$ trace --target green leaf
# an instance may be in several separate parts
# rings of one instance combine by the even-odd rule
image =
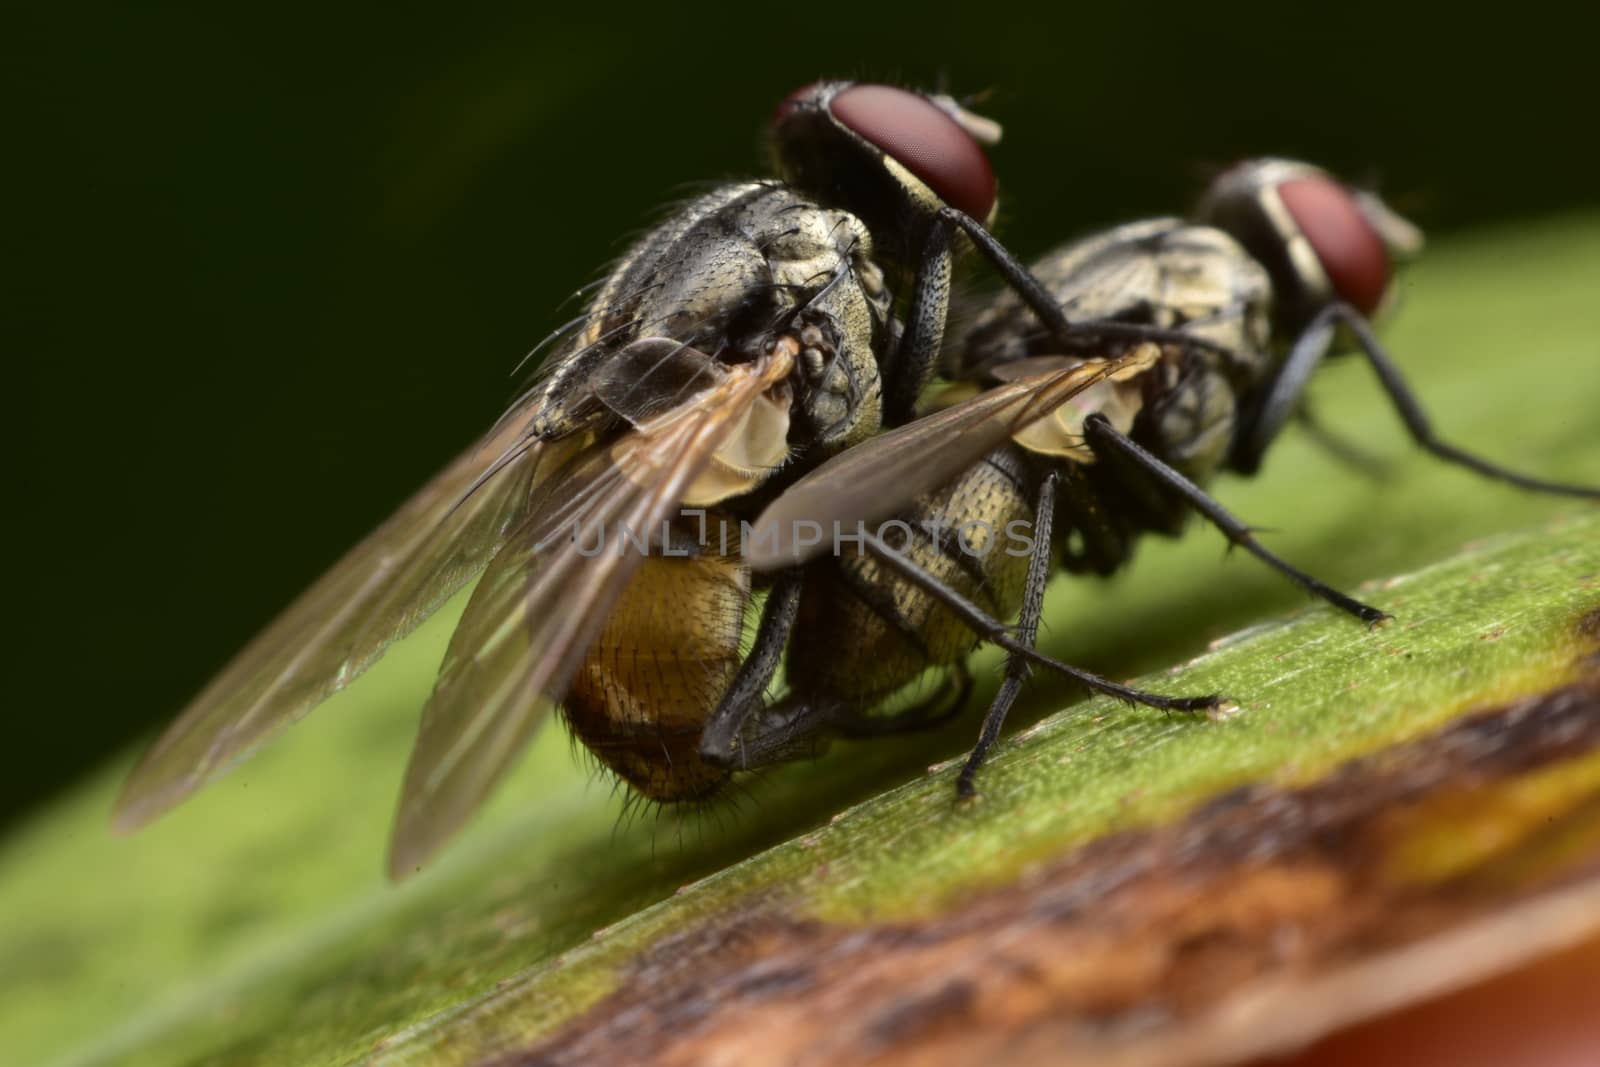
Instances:
[[[383,841],[416,717],[460,604],[452,606],[282,741],[145,833],[113,839],[105,827],[123,761],[14,832],[0,851],[0,1050],[6,1063],[343,1063],[378,1051],[385,1063],[463,1063],[552,1040],[556,1049],[658,1049],[692,1039],[728,1054],[740,1039],[836,1041],[836,1063],[871,1039],[887,1048],[937,1030],[949,1046],[1045,1018],[1118,1022],[1117,1042],[1181,1034],[1253,981],[1280,978],[1260,939],[1291,927],[1329,950],[1292,958],[1317,980],[1349,967],[1583,889],[1600,844],[1567,823],[1600,795],[1600,767],[1578,714],[1520,700],[1560,689],[1581,708],[1596,638],[1580,624],[1600,607],[1600,521],[1591,505],[1526,495],[1417,455],[1361,361],[1328,367],[1312,392],[1321,419],[1384,460],[1382,479],[1359,475],[1291,431],[1255,481],[1224,481],[1216,491],[1284,556],[1397,615],[1373,632],[1314,604],[1208,530],[1144,548],[1129,572],[1107,582],[1063,579],[1052,588],[1046,648],[1079,664],[1169,692],[1227,691],[1242,707],[1225,721],[1189,720],[1077,697],[1041,678],[1016,716],[1025,729],[999,748],[975,805],[956,805],[949,761],[971,742],[977,714],[929,736],[838,747],[825,759],[773,773],[721,806],[688,813],[630,812],[556,729],[549,730],[490,808],[433,868],[397,889],[381,879]],[[1600,484],[1600,216],[1589,215],[1443,241],[1405,281],[1405,306],[1387,337],[1447,438],[1535,474]],[[1046,966],[1049,1012],[1031,1017],[999,966],[1037,938],[1067,959],[1095,960],[1094,982]],[[1202,995],[1176,983],[1192,959],[1241,978]],[[1139,856],[1166,884],[1110,879],[1107,856]],[[1391,927],[1450,890],[1436,926]],[[1234,850],[1184,859],[1180,841],[1234,841]],[[783,1006],[803,1005],[828,1027],[806,1031]],[[998,1022],[989,989],[1009,989],[1014,1012]],[[1493,726],[1494,745],[1471,749],[1472,724]],[[977,660],[987,697],[997,657]],[[719,1014],[738,1007],[746,1025],[722,1029]],[[1093,904],[1109,908],[1103,919],[1068,921]],[[1303,815],[1299,838],[1272,811]],[[1041,901],[1080,894],[1045,918]]]

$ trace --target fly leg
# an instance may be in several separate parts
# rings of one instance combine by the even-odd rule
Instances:
[[[1370,624],[1390,618],[1386,613],[1351,598],[1290,564],[1270,551],[1255,538],[1249,526],[1233,515],[1198,486],[1116,429],[1105,417],[1094,413],[1084,421],[1084,439],[1097,454],[1108,454],[1126,460],[1156,483],[1175,493],[1222,532],[1232,544],[1242,547],[1316,596]]]
[[[765,691],[775,673],[798,613],[802,585],[801,570],[793,569],[779,575],[768,594],[751,651],[741,665],[728,689],[703,728],[700,741],[700,755],[706,760],[719,764],[731,764],[735,739],[751,715],[762,708]]]
[[[1052,532],[1059,472],[1050,469],[1041,481],[1035,510],[1034,548],[1029,557],[1016,639],[1030,648],[1036,643],[1046,586],[1050,575]],[[1009,712],[1031,673],[1031,664],[1022,656],[1014,652],[1008,654],[1002,684],[984,717],[978,740],[956,780],[958,797],[969,798],[976,795],[975,781],[976,775],[999,736]]]
[[[867,738],[931,729],[943,723],[960,710],[972,688],[971,676],[964,667],[956,667],[948,681],[931,698],[895,715],[880,717],[864,715],[840,703],[791,696],[748,717],[733,744],[734,754],[728,765],[741,770],[818,757],[832,737]]]
[[[947,322],[953,267],[952,228],[942,216],[936,216],[929,225],[921,254],[904,329],[885,377],[884,404],[884,423],[891,426],[908,421],[913,416],[917,399],[931,377],[940,351]]]
[[[1196,711],[1220,706],[1226,699],[1217,694],[1195,697],[1173,697],[1124,686],[1050,657],[1017,638],[1009,627],[995,619],[961,594],[891,546],[873,531],[862,531],[861,544],[903,578],[940,602],[983,640],[990,642],[1033,663],[1069,677],[1095,692],[1103,693],[1132,704],[1140,704],[1165,710]]]
[[[1600,499],[1600,488],[1551,482],[1519,474],[1440,440],[1396,364],[1383,348],[1365,317],[1345,303],[1334,303],[1319,312],[1297,338],[1277,377],[1252,415],[1251,424],[1231,462],[1245,474],[1257,469],[1264,451],[1298,405],[1309,378],[1330,349],[1338,326],[1345,325],[1354,337],[1413,440],[1430,454],[1494,479],[1537,492]]]
[[[1385,480],[1388,473],[1387,466],[1382,458],[1368,451],[1360,442],[1354,441],[1325,424],[1306,404],[1302,403],[1295,412],[1294,417],[1311,443],[1319,447],[1332,458],[1375,482]]]
[[[877,737],[935,729],[952,719],[963,709],[973,687],[973,678],[965,664],[957,662],[937,691],[908,708],[892,715],[867,715],[852,711],[842,712],[835,716],[833,728],[839,735],[853,739]]]
[[[841,705],[829,702],[813,702],[791,697],[771,705],[757,709],[755,714],[745,720],[743,728],[735,739],[727,763],[732,769],[747,770],[779,763],[815,759],[826,750],[842,711]]]

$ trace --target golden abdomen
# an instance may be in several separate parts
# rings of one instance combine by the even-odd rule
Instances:
[[[726,690],[740,664],[745,611],[750,595],[750,574],[734,557],[720,557],[714,553],[691,558],[653,556],[645,560],[618,601],[574,678],[563,710],[575,735],[607,765],[639,792],[657,801],[690,800],[713,793],[727,779],[727,772],[699,759],[700,730]]]

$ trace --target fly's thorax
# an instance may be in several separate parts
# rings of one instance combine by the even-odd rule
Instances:
[[[763,196],[764,183],[746,182],[725,184],[678,206],[668,216],[638,239],[615,264],[590,300],[584,315],[562,345],[540,367],[539,412],[532,429],[540,439],[560,438],[604,422],[608,416],[591,388],[591,376],[603,371],[610,358],[653,329],[659,330],[674,301],[681,298],[681,286],[686,272],[705,271],[703,286],[725,292],[729,273],[738,274],[737,261],[743,258],[745,276],[754,278],[756,265],[737,241],[718,243],[705,239],[706,222],[717,218],[747,199]],[[697,293],[679,325],[704,318],[704,332],[709,335],[719,327],[715,310]]]
[[[583,330],[574,340],[576,347],[586,347],[638,320],[642,328],[659,318],[662,309],[681,304],[683,281],[724,262],[728,254],[748,258],[747,242],[737,239],[726,242],[717,240],[717,229],[729,230],[728,236],[738,236],[726,221],[773,195],[773,183],[753,181],[724,184],[676,206],[666,217],[635,241],[616,263],[587,307]]]
[[[1129,224],[1056,248],[1029,267],[1075,323],[1085,328],[1083,343],[1074,354],[1088,357],[1114,354],[1111,347],[1095,338],[1089,327],[1096,319],[1186,331],[1230,349],[1229,363],[1246,374],[1265,373],[1273,291],[1266,272],[1237,241],[1218,229],[1190,224],[1178,218],[1158,218]],[[1004,291],[971,316],[947,364],[956,376],[967,376],[993,366],[1029,357],[1064,355],[1017,296]]]
[[[751,335],[770,335],[774,322],[799,305],[802,295],[784,286],[774,267],[796,260],[823,258],[822,270],[838,259],[815,214],[821,210],[778,183],[749,183],[731,198],[708,197],[690,204],[686,211],[703,211],[689,226],[671,226],[670,240],[644,240],[641,253],[624,264],[625,290],[611,296],[612,306],[592,308],[593,326],[600,331],[613,330],[626,323],[635,336],[665,336],[684,341],[716,354],[719,341],[739,346]]]
[[[606,403],[620,373],[637,375],[627,391],[630,405],[641,406],[654,394],[666,403],[694,383],[676,380],[633,355],[638,346],[671,341],[728,364],[752,361],[787,339],[811,341],[793,376],[795,444],[838,447],[871,434],[879,425],[878,357],[890,334],[890,297],[865,224],[848,213],[822,207],[781,182],[750,182],[722,187],[685,205],[631,248],[594,299],[574,339],[554,358],[543,391],[539,435],[555,438],[615,414],[635,423],[632,413]]]
[[[1033,272],[1060,301],[1067,315],[1086,330],[1080,352],[1061,354],[1015,295],[1003,293],[974,317],[957,350],[957,373],[1003,379],[1006,366],[1052,357],[1063,359],[1127,354],[1129,342],[1100,342],[1091,333],[1094,320],[1142,324],[1187,333],[1225,349],[1226,353],[1174,344],[1161,345],[1146,369],[1092,386],[1015,437],[1019,445],[1039,456],[1085,464],[1096,461],[1081,436],[1085,419],[1097,413],[1192,477],[1208,477],[1225,456],[1237,422],[1237,395],[1261,382],[1273,368],[1270,350],[1272,287],[1265,269],[1228,233],[1175,218],[1158,218],[1125,225],[1060,247],[1032,265]]]
[[[751,591],[750,573],[739,560],[736,534],[725,552],[719,544],[716,529],[738,526],[714,510],[704,516],[690,516],[675,523],[667,549],[675,555],[653,554],[640,564],[575,675],[562,709],[574,733],[602,762],[645,796],[661,801],[692,800],[711,794],[727,779],[727,772],[698,758],[699,737],[706,719],[721,699],[741,663],[741,643]]]
[[[1161,291],[1151,257],[1164,236],[1184,224],[1177,218],[1161,218],[1130,224],[1061,245],[1029,265],[1029,269],[1073,321],[1097,318],[1121,319],[1146,315]],[[1038,319],[1015,292],[1008,289],[982,296],[980,302],[958,308],[962,326],[945,364],[955,377],[968,376],[979,369],[1035,356],[1060,354]]]
[[[926,668],[956,664],[973,650],[978,637],[940,602],[852,544],[843,542],[837,555],[811,568],[789,654],[790,684],[810,698],[869,706],[916,680]],[[967,470],[961,477],[878,529],[881,536],[923,569],[1000,619],[1019,611],[1028,560],[1033,551],[1051,552],[1051,546],[1033,543],[1034,476],[1031,465],[1013,449],[1002,449]]]

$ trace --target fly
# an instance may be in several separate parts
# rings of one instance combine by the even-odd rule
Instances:
[[[795,92],[780,106],[770,131],[781,180],[726,183],[685,204],[643,237],[613,269],[535,380],[492,429],[310,588],[221,672],[154,744],[131,774],[116,808],[115,826],[131,830],[158,816],[360,675],[396,641],[481,573],[429,698],[406,774],[390,850],[390,874],[399,878],[419,865],[467,820],[552,711],[560,709],[577,737],[637,792],[666,802],[709,797],[733,773],[725,760],[703,757],[706,723],[744,676],[739,644],[747,603],[765,579],[750,572],[738,550],[697,548],[684,509],[725,522],[752,516],[789,478],[908,416],[942,346],[953,258],[961,241],[977,247],[1063,342],[1101,326],[1071,323],[984,226],[995,215],[997,185],[983,150],[999,129],[948,99],[885,86],[826,82]],[[782,712],[752,710],[739,716],[739,744],[778,760],[799,753]],[[909,293],[902,331],[890,294]],[[1107,323],[1106,336],[1128,336],[1127,324]],[[591,552],[591,531],[616,549]]]
[[[1441,458],[1529,490],[1597,499],[1600,490],[1525,477],[1441,441],[1368,321],[1390,300],[1394,261],[1420,250],[1421,234],[1373,195],[1356,191],[1308,164],[1270,159],[1245,163],[1221,175],[1201,201],[1193,221],[1167,217],[1126,225],[1060,248],[1031,267],[1068,316],[1121,321],[1205,339],[1207,346],[1149,342],[1062,343],[1037,329],[1014,294],[1004,293],[985,309],[945,360],[955,385],[933,399],[932,413],[841,454],[800,480],[763,513],[756,526],[773,534],[746,552],[755,569],[787,572],[825,611],[800,612],[790,642],[789,677],[819,730],[908,683],[929,665],[956,665],[980,637],[1008,650],[1007,672],[957,784],[968,795],[1024,681],[1053,559],[1070,572],[1111,573],[1128,562],[1137,539],[1148,532],[1175,537],[1192,511],[1307,591],[1370,625],[1388,617],[1275,556],[1202,487],[1221,469],[1254,474],[1266,449],[1301,404],[1306,382],[1328,354],[1352,350],[1365,356],[1417,444]],[[979,556],[934,533],[977,520],[992,531],[1024,520],[1040,544],[1024,561],[993,550]],[[1191,712],[1219,705],[1220,695],[1170,696],[1133,690],[1076,670],[1089,688],[1154,707]],[[858,531],[867,550],[818,561],[819,546],[801,546],[791,532],[799,522]],[[1062,399],[1052,394],[1064,375],[1099,366],[1100,379]],[[897,547],[866,527],[898,516],[905,541]],[[848,661],[815,682],[830,654]],[[821,627],[822,618],[855,620],[854,628]],[[991,620],[1019,616],[1014,630]]]

